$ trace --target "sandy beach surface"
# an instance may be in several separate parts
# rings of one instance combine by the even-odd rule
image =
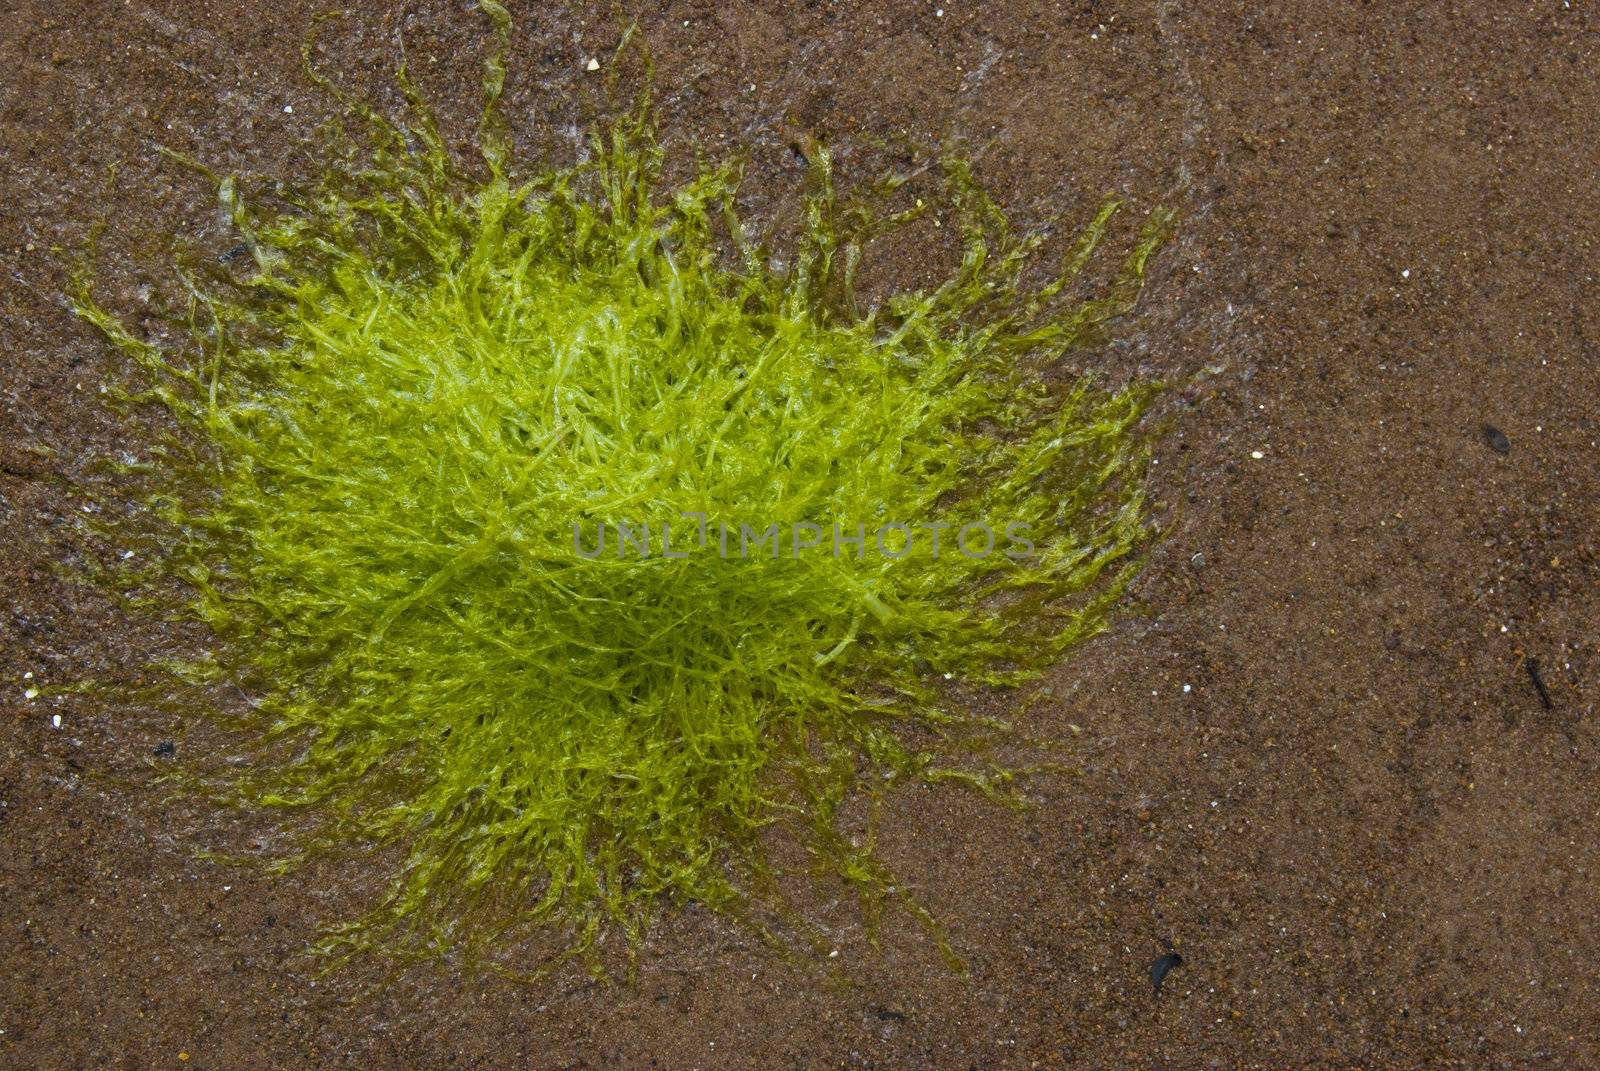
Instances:
[[[957,790],[903,793],[883,815],[882,853],[942,922],[971,970],[955,976],[912,922],[891,918],[874,950],[850,901],[819,889],[809,909],[839,945],[832,972],[776,959],[727,921],[690,909],[660,923],[631,985],[593,984],[579,971],[530,987],[434,965],[372,985],[371,972],[318,978],[302,950],[319,923],[346,915],[377,887],[361,868],[318,867],[277,878],[196,858],[196,847],[250,832],[149,785],[160,729],[76,698],[27,697],[36,685],[131,672],[147,628],[74,579],[76,481],[98,457],[136,446],[93,396],[115,357],[62,303],[73,257],[101,221],[102,292],[127,309],[162,272],[161,236],[228,245],[211,190],[154,152],[162,143],[232,172],[303,175],[316,165],[302,142],[333,107],[300,73],[300,43],[327,2],[12,1],[0,23],[0,974],[0,1067],[45,1068],[1599,1068],[1600,724],[1600,446],[1600,19],[1590,3],[1263,3],[1126,0],[624,5],[653,52],[662,132],[670,153],[749,151],[746,212],[781,221],[804,184],[794,132],[825,138],[857,181],[951,138],[969,146],[979,176],[1023,227],[1085,220],[1108,191],[1127,197],[1129,222],[1159,202],[1178,208],[1182,226],[1154,263],[1143,303],[1080,367],[1170,380],[1152,488],[1167,529],[1120,624],[1060,665],[1039,728],[1072,736],[1081,774],[1041,779],[1016,813]],[[471,138],[486,34],[469,4],[366,5],[321,26],[322,69],[392,105],[398,40],[454,138]],[[569,157],[621,23],[609,4],[519,4],[506,109],[521,153]],[[952,250],[902,238],[865,270],[883,287],[937,280]],[[1150,967],[1171,947],[1183,957],[1155,994]]]

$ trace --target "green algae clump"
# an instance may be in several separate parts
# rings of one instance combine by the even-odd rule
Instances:
[[[839,828],[846,800],[951,779],[1003,796],[1011,773],[985,749],[1014,730],[948,699],[951,684],[1017,685],[1105,626],[1151,532],[1141,485],[1149,451],[1139,422],[1152,388],[1064,381],[1051,370],[1132,305],[1167,218],[1156,215],[1104,294],[1067,300],[1116,208],[1108,204],[1045,284],[1021,284],[1041,238],[1016,235],[957,159],[946,162],[944,183],[965,254],[943,285],[858,308],[854,277],[863,247],[925,209],[881,210],[900,181],[887,179],[858,201],[835,195],[827,149],[811,150],[805,218],[779,260],[750,243],[734,207],[738,168],[708,165],[667,189],[647,104],[597,128],[586,160],[518,178],[494,113],[503,67],[491,60],[481,166],[457,165],[417,96],[399,123],[341,97],[370,139],[270,209],[217,183],[249,257],[206,280],[189,275],[187,330],[158,343],[137,335],[83,289],[77,310],[134,360],[125,396],[172,419],[156,465],[141,475],[141,507],[106,531],[156,559],[140,577],[144,611],[202,624],[216,637],[207,656],[171,668],[181,697],[251,742],[255,762],[216,773],[245,804],[280,811],[297,853],[367,848],[398,861],[387,896],[326,933],[325,952],[490,950],[537,930],[590,957],[608,932],[636,948],[660,908],[696,902],[751,920],[782,898],[762,845],[773,834],[796,837],[823,871],[852,883],[873,916],[889,901],[933,922],[880,862]],[[219,681],[250,701],[217,703]]]

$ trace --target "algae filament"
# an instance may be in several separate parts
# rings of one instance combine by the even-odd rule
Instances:
[[[132,359],[125,397],[171,416],[177,429],[139,492],[143,507],[106,528],[112,539],[162,550],[144,586],[146,612],[204,624],[216,638],[209,657],[170,668],[192,705],[255,742],[259,761],[228,784],[245,803],[279,811],[300,852],[386,845],[400,858],[387,896],[326,933],[324,952],[505,952],[518,932],[540,931],[596,965],[606,933],[636,949],[659,909],[696,902],[748,919],[770,936],[785,928],[781,889],[761,847],[766,826],[803,841],[821,870],[854,884],[870,917],[896,902],[934,929],[931,918],[836,818],[848,797],[955,779],[1004,796],[1011,773],[982,749],[1013,730],[944,700],[946,681],[1016,685],[1105,625],[1152,531],[1141,486],[1149,450],[1140,419],[1152,387],[1062,383],[1044,373],[1131,306],[1168,219],[1155,215],[1108,290],[1087,302],[1064,296],[1099,245],[1116,205],[1106,205],[1047,284],[1022,285],[1041,239],[1014,233],[957,158],[944,165],[965,256],[943,285],[858,309],[854,276],[864,247],[922,210],[890,211],[897,178],[854,200],[835,195],[827,149],[811,148],[805,221],[778,260],[750,242],[734,206],[738,167],[706,164],[689,180],[666,188],[647,101],[597,128],[586,161],[527,174],[509,155],[496,108],[504,66],[490,61],[480,166],[458,165],[402,70],[412,108],[397,122],[340,93],[365,148],[338,155],[320,182],[270,209],[217,181],[249,257],[208,279],[187,276],[192,305],[183,337],[149,342],[81,288],[76,308]],[[731,560],[715,552],[717,523],[759,529],[842,523],[850,534],[892,524],[1023,525],[1033,554],[783,554]],[[576,554],[573,531],[662,518],[672,523],[676,554]],[[249,696],[240,710],[213,701],[218,681]]]

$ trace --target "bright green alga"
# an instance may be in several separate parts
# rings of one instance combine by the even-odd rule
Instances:
[[[481,166],[454,163],[414,91],[409,119],[396,124],[341,96],[370,141],[273,209],[218,183],[248,256],[207,283],[190,278],[191,312],[182,336],[154,343],[134,333],[82,288],[77,309],[133,360],[125,396],[170,415],[176,429],[140,480],[142,507],[106,533],[157,558],[139,575],[144,612],[202,622],[215,637],[208,655],[173,668],[178,695],[254,744],[255,763],[207,773],[247,804],[276,810],[304,853],[357,846],[399,850],[389,895],[326,934],[326,951],[504,951],[518,930],[539,929],[596,962],[604,934],[634,949],[659,908],[696,902],[752,920],[783,918],[763,839],[798,836],[822,869],[855,885],[870,917],[894,902],[932,921],[865,845],[839,830],[845,800],[955,778],[1004,797],[1011,773],[984,750],[1016,731],[947,699],[953,684],[1020,684],[1106,624],[1151,533],[1142,486],[1148,453],[1140,418],[1151,388],[1065,381],[1051,370],[1131,306],[1167,218],[1155,215],[1108,290],[1089,300],[1067,298],[1113,216],[1108,204],[1043,286],[1021,283],[1041,238],[1016,235],[958,160],[947,161],[945,187],[965,253],[942,285],[859,307],[854,277],[864,246],[926,210],[888,211],[899,180],[882,181],[861,201],[836,198],[826,149],[811,150],[805,222],[778,256],[750,244],[733,206],[738,169],[715,165],[666,188],[647,106],[598,129],[585,162],[526,174],[509,156],[496,109],[503,67],[491,61]],[[970,555],[950,541],[972,523],[997,533],[992,553]],[[884,554],[875,537],[893,522],[912,530],[910,550]],[[616,540],[621,525],[652,527],[648,551]],[[779,542],[736,554],[742,524]],[[933,524],[947,524],[943,553],[931,554]],[[249,701],[218,703],[218,681]]]

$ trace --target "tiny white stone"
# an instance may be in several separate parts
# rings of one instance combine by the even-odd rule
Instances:
[[[1182,691],[1185,693],[1189,693],[1191,690],[1191,685],[1186,683],[1182,685]]]
[[[1411,273],[1409,269],[1404,269],[1401,273],[1402,278],[1409,278]]]
[[[285,105],[282,111],[286,114],[292,114],[293,110],[292,105]]]
[[[1259,450],[1251,451],[1251,459],[1260,460],[1264,458],[1264,453]]]
[[[936,9],[935,14],[936,18],[942,18],[944,15],[944,11],[941,7],[940,9]]]
[[[56,714],[52,716],[51,722],[53,727],[58,730],[61,728],[62,720],[60,714]]]
[[[590,58],[586,66],[586,70],[592,72],[600,69],[600,62],[595,58]]]
[[[32,671],[28,671],[23,674],[23,680],[31,680],[34,675]]]

